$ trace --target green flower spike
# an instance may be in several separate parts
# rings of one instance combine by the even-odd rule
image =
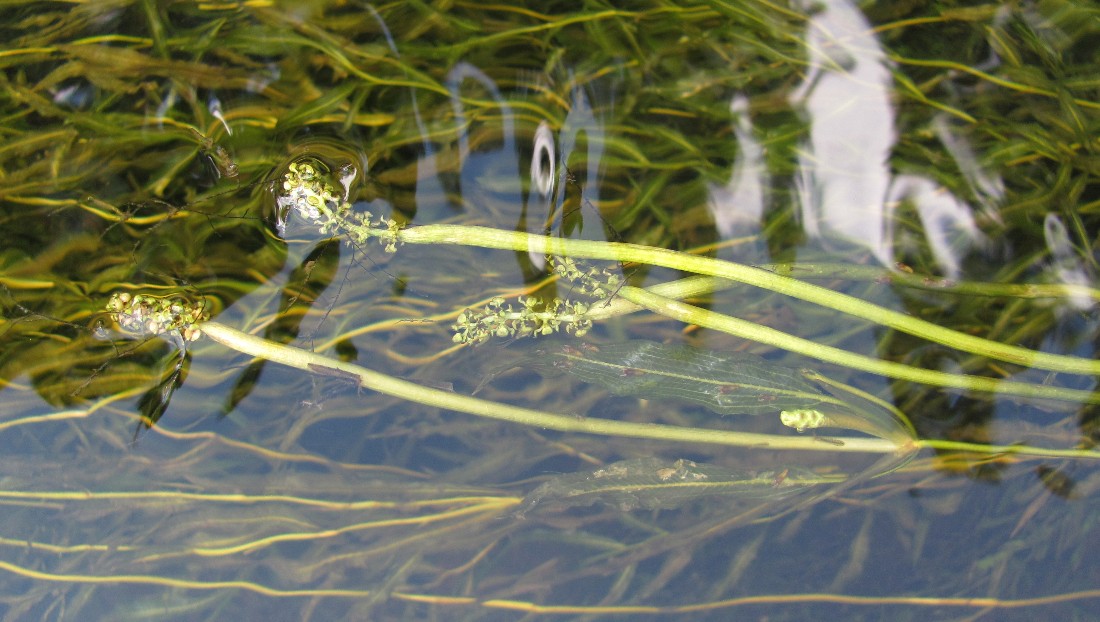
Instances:
[[[613,296],[623,283],[622,277],[616,272],[608,268],[585,267],[569,257],[554,257],[554,272],[563,279],[573,282],[577,290],[583,294],[601,300],[605,300]]]
[[[209,319],[209,315],[205,310],[205,306],[202,302],[190,303],[173,297],[156,297],[142,294],[132,295],[126,292],[113,294],[106,305],[106,310],[116,318],[120,328],[127,332],[140,336],[157,336],[166,337],[183,349],[187,342],[195,341],[202,335],[197,325]]]
[[[507,337],[546,336],[564,329],[567,333],[582,336],[591,329],[592,321],[585,317],[589,307],[586,303],[566,301],[556,297],[547,304],[537,297],[521,297],[516,300],[522,306],[518,307],[506,303],[504,298],[498,296],[481,310],[467,310],[460,314],[452,328],[456,332],[452,340],[457,343],[481,344],[493,337]]]
[[[321,163],[310,159],[304,159],[289,164],[276,200],[282,214],[295,213],[318,227],[321,235],[335,235],[346,234],[350,241],[361,245],[374,236],[379,238],[387,252],[395,252],[398,241],[399,222],[382,218],[374,219],[370,212],[355,213],[347,199],[350,176],[345,176],[338,181],[345,191],[337,193],[332,173]],[[285,220],[278,222],[280,234],[284,234]]]

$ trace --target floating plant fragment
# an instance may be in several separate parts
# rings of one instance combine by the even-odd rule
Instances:
[[[820,476],[806,469],[794,467],[752,471],[698,463],[684,459],[669,461],[651,457],[615,462],[594,471],[558,476],[542,484],[527,495],[517,515],[521,517],[538,505],[559,509],[601,503],[626,511],[637,509],[672,509],[698,499],[718,495],[762,501],[776,501],[823,484],[832,484],[844,479]]]
[[[142,294],[132,295],[127,292],[112,294],[105,308],[115,319],[122,330],[137,337],[158,336],[170,342],[179,350],[181,357],[186,353],[188,343],[196,340],[202,335],[197,325],[209,318],[204,301],[191,302],[175,297],[162,297]]]
[[[106,310],[117,322],[124,335],[130,338],[159,337],[169,342],[176,349],[163,364],[167,370],[152,388],[145,392],[138,402],[138,408],[143,416],[134,433],[134,441],[142,429],[154,426],[166,411],[174,393],[184,382],[190,367],[189,343],[198,339],[201,335],[198,325],[210,317],[204,301],[190,302],[180,297],[164,297],[141,294],[133,295],[127,292],[113,294],[106,306]],[[96,332],[99,337],[109,337],[111,333],[100,326]]]
[[[783,424],[799,431],[824,427],[846,428],[903,442],[912,439],[912,433],[906,424],[884,408],[861,398],[840,399],[821,388],[801,371],[773,363],[749,353],[704,350],[687,345],[670,345],[644,340],[631,340],[619,343],[566,345],[537,348],[522,362],[540,370],[566,373],[588,383],[599,385],[615,394],[650,399],[668,399],[691,402],[723,415],[779,415]]]

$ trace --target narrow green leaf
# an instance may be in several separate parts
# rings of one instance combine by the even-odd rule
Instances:
[[[916,437],[904,419],[856,391],[831,381],[816,383],[807,378],[820,378],[815,373],[784,367],[748,353],[709,351],[686,345],[669,345],[643,340],[632,340],[620,343],[566,345],[538,348],[524,362],[540,370],[567,373],[585,382],[601,386],[616,394],[649,399],[672,399],[701,405],[719,414],[778,415],[782,424],[800,431],[825,427],[845,428],[904,443]],[[851,393],[841,399],[823,389],[821,383]]]
[[[643,340],[632,340],[620,343],[576,346],[568,345],[539,349],[531,360],[535,368],[561,370],[584,381],[604,387],[616,394],[651,399],[665,398],[685,401],[704,406],[716,413],[753,415],[776,414],[782,411],[811,410],[842,406],[843,402],[825,393],[804,379],[797,370],[772,363],[752,354],[735,352],[719,353],[684,345],[669,345]]]

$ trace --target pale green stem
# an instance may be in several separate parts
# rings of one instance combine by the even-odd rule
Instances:
[[[942,451],[969,452],[985,455],[996,455],[1000,454],[1021,455],[1032,457],[1065,458],[1078,459],[1100,459],[1100,452],[1084,449],[1055,449],[1021,445],[991,445],[945,440],[918,440],[914,443],[922,448],[934,449]]]
[[[988,454],[1008,454],[1049,457],[1100,459],[1100,452],[1087,450],[1055,449],[1017,445],[1011,446],[993,446],[937,440],[912,440],[901,444],[878,438],[785,436],[626,422],[569,416],[498,403],[424,386],[311,352],[256,337],[216,322],[209,321],[199,325],[201,331],[215,341],[234,350],[312,373],[337,373],[349,379],[353,377],[365,388],[422,404],[530,426],[567,432],[779,450],[797,450],[893,454],[902,456],[922,448],[947,449]]]
[[[850,280],[875,281],[906,287],[936,291],[959,295],[1038,299],[1047,298],[1089,300],[1095,303],[1100,302],[1100,290],[1088,286],[1068,283],[1031,284],[993,283],[962,281],[957,282],[950,279],[890,271],[880,267],[848,264],[812,263],[784,264],[757,265],[761,269],[799,279],[811,279],[834,278]]]
[[[623,243],[567,239],[482,227],[440,224],[402,228],[395,232],[387,230],[371,230],[371,235],[395,238],[398,243],[423,244],[451,244],[540,253],[580,258],[639,263],[723,278],[748,284],[807,301],[963,351],[1028,367],[1086,375],[1100,375],[1100,361],[1034,351],[977,337],[949,329],[828,289],[746,265],[659,248]]]
[[[570,416],[503,404],[421,385],[389,376],[354,364],[331,359],[322,355],[266,340],[211,321],[199,325],[201,332],[221,344],[243,353],[313,373],[337,373],[349,379],[356,378],[363,388],[422,404],[530,426],[567,432],[685,442],[784,450],[877,453],[907,453],[912,445],[900,446],[891,441],[877,438],[792,436],[774,435],[640,423]]]
[[[828,362],[889,377],[933,385],[976,391],[1090,403],[1100,403],[1100,395],[1094,392],[1016,382],[961,374],[954,374],[919,368],[865,356],[784,333],[775,329],[723,314],[693,306],[637,287],[624,286],[617,293],[624,299],[656,313],[688,323],[720,331]]]
[[[729,280],[712,277],[690,277],[641,289],[627,286],[617,291],[619,295],[608,303],[594,305],[585,316],[592,320],[605,319],[644,309],[670,317],[829,362],[888,377],[938,386],[1037,398],[1062,400],[1083,403],[1100,403],[1100,396],[1097,392],[1024,383],[960,374],[950,374],[886,361],[853,353],[790,335],[768,327],[679,302],[675,299],[702,295],[732,284]]]
[[[705,276],[696,276],[652,285],[645,288],[649,292],[672,299],[681,299],[705,296],[717,291],[734,286],[735,282],[720,278]],[[646,309],[617,295],[609,300],[591,305],[584,317],[594,321],[617,317]]]

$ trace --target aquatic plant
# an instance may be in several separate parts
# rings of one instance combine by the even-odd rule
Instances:
[[[395,252],[399,244],[462,244],[548,253],[558,276],[579,283],[578,291],[597,301],[568,303],[556,298],[547,305],[535,297],[520,297],[517,310],[495,296],[481,312],[462,311],[456,318],[454,342],[474,345],[495,337],[515,338],[551,334],[565,326],[567,332],[582,336],[592,327],[586,312],[615,296],[679,320],[732,333],[817,358],[891,376],[950,386],[1100,404],[1100,397],[1086,391],[931,372],[842,352],[767,328],[676,302],[675,294],[662,296],[624,283],[618,275],[606,270],[579,268],[575,256],[696,269],[709,276],[733,278],[844,310],[859,309],[859,316],[977,354],[1053,370],[1100,374],[1100,361],[1042,353],[968,336],[759,269],[716,260],[698,261],[689,254],[612,242],[584,242],[466,226],[436,225],[406,229],[392,219],[375,219],[370,213],[358,214],[317,162],[291,162],[275,202],[283,209],[317,227],[320,235],[342,234],[357,245],[379,238],[388,252]],[[347,378],[358,386],[426,404],[558,430],[774,448],[834,450],[822,444],[760,435],[634,425],[570,417],[488,402],[395,379],[358,366],[252,337],[220,324],[208,322],[197,312],[185,312],[179,303],[160,303],[168,311],[149,312],[149,296],[114,295],[106,306],[124,328],[141,335],[183,335],[190,341],[203,331],[218,342],[251,355],[309,371]],[[746,376],[758,373],[764,362],[721,359],[708,367],[724,370],[696,376],[660,362],[670,356],[666,351],[644,365],[636,347],[599,364],[617,370],[620,379],[604,381],[613,391],[651,397],[706,396],[720,405],[724,398],[703,388],[684,387],[684,381],[744,389]],[[962,447],[958,444],[917,440],[904,414],[886,407],[894,416],[855,415],[837,400],[845,414],[825,414],[814,408],[822,396],[810,388],[786,408],[770,407],[786,426],[802,430],[827,426],[848,427],[887,439],[889,444],[877,444],[851,438],[835,440],[842,450],[892,452],[907,455],[921,447]],[[769,387],[750,381],[757,401],[768,404],[800,381],[795,371],[772,367],[775,378]],[[968,446],[992,454],[1006,452],[1100,458],[1100,453],[1084,450]],[[641,375],[647,378],[645,390],[622,389]],[[727,399],[734,407],[719,412],[753,411],[743,401]],[[589,359],[580,353],[565,368],[569,369]],[[590,381],[599,374],[591,368],[579,377]],[[673,376],[680,386],[669,384]]]
[[[317,2],[290,8],[270,4],[268,3],[7,2],[0,24],[0,231],[0,432],[5,522],[0,534],[1,606],[7,619],[213,618],[228,610],[304,619],[494,618],[506,614],[725,617],[751,607],[772,619],[857,618],[885,604],[912,618],[954,608],[1056,618],[1088,617],[1098,496],[1096,181],[1095,17],[1083,3],[957,7],[931,3],[796,6],[770,2],[642,3],[638,7]]]

